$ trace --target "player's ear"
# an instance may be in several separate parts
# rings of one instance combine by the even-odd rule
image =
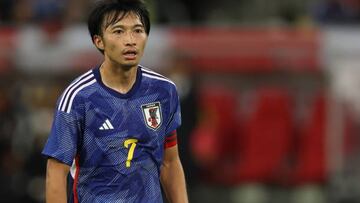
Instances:
[[[94,35],[93,40],[94,43],[97,48],[101,50],[104,50],[104,44],[101,36],[97,35]]]

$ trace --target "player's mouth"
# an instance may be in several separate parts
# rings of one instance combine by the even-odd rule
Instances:
[[[124,58],[127,60],[135,60],[137,56],[137,51],[132,49],[133,50],[125,50],[123,53]]]

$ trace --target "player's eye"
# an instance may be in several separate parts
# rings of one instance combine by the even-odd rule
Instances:
[[[138,29],[135,29],[135,33],[144,33],[144,30],[140,28],[136,28]]]
[[[118,30],[114,30],[113,33],[116,34],[121,34],[125,31],[119,29]]]

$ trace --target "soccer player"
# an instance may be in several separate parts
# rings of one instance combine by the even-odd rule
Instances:
[[[124,203],[162,203],[161,184],[170,203],[188,203],[184,175],[178,153],[176,131],[181,122],[178,95],[174,83],[165,77],[139,65],[150,30],[149,14],[143,2],[139,0],[101,0],[89,15],[88,26],[93,43],[104,56],[104,60],[102,64],[80,76],[68,86],[58,100],[52,129],[42,154],[48,156],[46,180],[46,203],[73,202],[92,202],[105,203],[109,202]],[[71,192],[66,192],[67,184],[71,184]],[[70,171],[71,177],[67,180]]]

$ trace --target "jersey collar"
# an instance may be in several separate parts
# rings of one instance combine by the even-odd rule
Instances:
[[[137,69],[137,73],[135,82],[129,91],[125,94],[123,94],[105,85],[102,80],[100,72],[100,65],[99,65],[92,70],[97,82],[103,89],[111,94],[116,97],[123,98],[128,98],[135,94],[137,90],[140,86],[142,77],[141,69],[138,65]]]

